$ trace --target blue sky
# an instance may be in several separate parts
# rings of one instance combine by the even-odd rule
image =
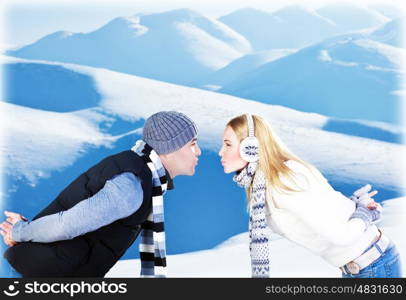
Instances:
[[[338,0],[271,0],[175,0],[171,1],[159,0],[150,1],[142,0],[133,1],[125,0],[110,1],[106,0],[78,0],[62,1],[40,0],[2,0],[0,6],[3,23],[1,27],[3,31],[1,44],[8,48],[32,43],[45,35],[61,30],[76,32],[90,32],[118,16],[126,16],[138,13],[149,13],[187,7],[212,17],[218,17],[240,8],[247,7],[252,7],[268,11],[273,11],[289,4],[300,3],[312,8],[316,8]],[[354,2],[364,5],[374,4],[383,0],[355,0]],[[398,3],[404,0],[385,0],[385,3]]]

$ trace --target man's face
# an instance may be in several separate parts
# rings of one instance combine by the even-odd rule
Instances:
[[[198,158],[201,154],[201,151],[197,143],[197,139],[195,138],[189,142],[181,148],[174,152],[166,155],[170,170],[173,176],[182,175],[187,175],[192,176],[195,172],[195,168],[198,162]]]

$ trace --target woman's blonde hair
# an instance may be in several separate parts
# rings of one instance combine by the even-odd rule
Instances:
[[[292,153],[283,143],[274,132],[269,124],[261,117],[256,115],[252,115],[254,123],[254,134],[259,143],[259,162],[258,167],[265,175],[267,181],[267,185],[284,192],[298,192],[299,190],[286,185],[282,182],[281,177],[288,177],[291,181],[295,182],[294,175],[292,171],[283,163],[286,161],[293,160],[302,164],[311,170],[313,167],[308,163],[302,160]],[[248,124],[246,114],[232,118],[226,125],[231,127],[237,136],[240,142],[248,136]],[[248,201],[250,197],[252,186],[247,191]]]

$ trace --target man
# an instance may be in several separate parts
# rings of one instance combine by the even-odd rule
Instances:
[[[7,220],[0,225],[5,243],[11,246],[4,254],[11,266],[24,277],[103,277],[133,243],[141,231],[142,240],[140,246],[141,276],[166,276],[166,261],[163,205],[163,195],[167,189],[173,189],[172,179],[179,175],[193,175],[201,152],[197,142],[197,129],[195,123],[182,113],[171,111],[163,111],[155,114],[148,118],[143,129],[143,139],[138,141],[132,149],[107,157],[81,175],[70,184],[43,210],[30,222],[19,214],[6,211]]]

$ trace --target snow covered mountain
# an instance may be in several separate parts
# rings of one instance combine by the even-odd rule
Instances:
[[[32,44],[13,51],[8,51],[7,54],[16,57],[73,63],[98,67],[102,67],[122,72],[175,83],[186,84],[195,78],[200,77],[225,66],[230,62],[251,51],[251,46],[245,38],[217,20],[208,18],[189,9],[180,9],[161,13],[116,18],[100,28],[90,33],[75,33],[60,31],[49,35]]]
[[[395,19],[400,18],[405,16],[405,12],[401,5],[396,5],[392,3],[374,3],[376,4],[372,4],[368,5],[369,8],[374,10],[387,17],[390,19]]]
[[[238,10],[220,18],[219,20],[241,34],[249,40],[255,50],[261,50],[281,48],[300,48],[322,40],[336,33],[336,27],[333,22],[311,10],[298,5],[293,5],[282,8],[274,13],[268,13],[257,9],[247,8]]]
[[[251,8],[244,8],[233,12],[227,15],[220,17],[219,20],[241,34],[249,40],[255,50],[261,50],[283,48],[301,48],[321,41],[332,36],[349,32],[383,25],[391,19],[381,14],[375,10],[350,3],[341,2],[331,4],[323,7],[315,11],[296,4],[284,7],[275,12],[271,13]]]
[[[221,92],[266,103],[282,105],[309,112],[315,112],[341,118],[360,119],[382,121],[396,124],[400,124],[401,119],[399,108],[401,104],[397,92],[400,88],[399,82],[403,73],[401,63],[406,50],[372,40],[390,40],[392,35],[395,42],[400,33],[396,33],[397,27],[396,22],[388,24],[371,34],[365,33],[341,35],[303,49],[284,58],[265,64],[254,70],[241,76],[218,91]]]
[[[203,88],[211,90],[216,90],[229,83],[246,73],[247,73],[266,63],[276,60],[291,54],[297,51],[296,49],[275,49],[271,50],[256,52],[251,54],[247,54],[240,58],[232,62],[228,65],[210,74],[205,78],[198,81],[194,84],[194,86]]]
[[[382,25],[391,19],[383,15],[377,11],[373,9],[346,1],[338,1],[333,3],[332,3],[318,9],[317,13],[329,19],[335,23],[340,33],[374,27]]]
[[[167,194],[165,204],[168,254],[175,254],[211,248],[229,238],[247,230],[247,218],[244,192],[233,183],[230,175],[224,174],[219,161],[218,152],[224,126],[231,117],[247,112],[259,114],[266,118],[289,147],[298,155],[319,167],[335,188],[346,195],[369,181],[380,192],[376,199],[380,201],[402,194],[403,183],[401,159],[406,147],[398,142],[402,133],[402,128],[379,123],[339,120],[312,113],[306,113],[275,105],[270,105],[222,94],[172,84],[98,68],[70,64],[45,62],[3,57],[3,63],[23,65],[13,70],[18,73],[27,68],[38,68],[38,86],[43,88],[39,81],[47,81],[50,75],[63,80],[64,76],[70,77],[72,72],[77,73],[81,85],[87,85],[89,90],[95,89],[100,96],[96,103],[91,102],[78,110],[45,109],[47,102],[31,108],[17,104],[1,102],[3,130],[0,137],[3,142],[1,150],[2,170],[7,188],[3,192],[3,209],[17,211],[30,218],[51,201],[66,185],[91,166],[107,156],[130,148],[141,135],[141,129],[147,117],[160,110],[175,110],[183,112],[196,121],[199,129],[199,143],[203,150],[195,176],[175,178],[176,189]],[[138,243],[135,243],[122,259],[138,257]],[[8,85],[27,86],[23,81],[31,78],[17,75],[18,81],[10,81]],[[33,94],[30,99],[41,99],[34,94],[43,92],[31,85],[29,92]],[[55,88],[64,91],[61,85],[54,84]]]
[[[403,31],[405,23],[405,17],[401,18],[398,18],[389,22],[385,24],[381,27],[377,29],[370,34],[370,38],[377,41],[397,47],[403,47],[404,43],[404,33]]]

